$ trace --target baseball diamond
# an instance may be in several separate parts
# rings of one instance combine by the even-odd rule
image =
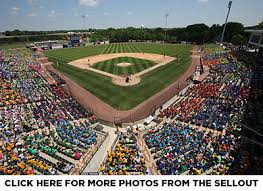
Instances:
[[[112,177],[108,178],[68,176],[59,180],[58,175],[256,175],[263,174],[263,21],[258,23],[262,17],[263,0],[245,1],[247,0],[229,1],[227,6],[221,1],[203,0],[175,1],[145,0],[132,1],[100,0],[74,0],[58,1],[21,0],[17,1],[1,1],[0,60],[0,175],[10,175],[0,179],[1,190],[29,189],[70,190],[82,190],[89,187],[95,190],[111,188],[122,190],[143,189],[186,190],[191,188],[213,190],[222,189],[235,190],[260,190],[259,184],[263,179],[257,175],[255,180],[237,180],[245,177],[197,178],[190,184],[193,178],[184,176],[179,178],[150,176]],[[43,176],[16,178],[12,175],[55,175],[48,179]],[[25,185],[27,179],[37,180],[34,185]],[[231,5],[235,6],[235,12],[231,12]]]
[[[118,44],[103,45],[92,47],[82,47],[73,49],[69,51],[68,49],[59,50],[45,51],[45,55],[54,63],[54,67],[65,74],[87,90],[111,106],[119,110],[129,110],[135,107],[169,85],[181,76],[188,69],[191,64],[191,57],[192,45],[170,45],[135,43],[116,43]],[[129,59],[133,59],[135,63],[142,60],[136,60],[140,57],[149,59],[154,61],[160,63],[165,59],[171,58],[171,62],[161,66],[142,75],[140,82],[135,85],[128,87],[127,86],[121,87],[112,82],[110,77],[88,70],[82,70],[87,69],[89,62],[92,68],[101,70],[118,75],[125,74],[121,72],[127,70],[127,68],[117,69],[120,67],[110,67],[113,62],[118,63],[123,61],[120,58],[124,53],[138,53],[135,60],[135,57]],[[133,74],[132,67],[138,72],[155,65],[151,62],[142,61],[147,64],[142,64],[141,62],[130,67],[130,73],[129,70],[126,74]],[[100,62],[102,56],[107,60],[102,64],[99,62],[93,65],[94,58],[97,58]],[[113,54],[118,57],[112,61],[107,59],[108,56]],[[87,67],[83,67],[83,63],[79,65],[78,60],[85,58],[85,64]],[[106,65],[106,62],[111,62],[111,64]],[[121,90],[125,88],[125,92]],[[150,55],[152,55],[158,56],[156,57]],[[103,66],[106,68],[103,70]],[[75,62],[76,64],[71,64]]]

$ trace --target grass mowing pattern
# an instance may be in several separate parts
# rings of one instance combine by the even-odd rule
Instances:
[[[111,79],[102,75],[87,70],[83,70],[67,64],[68,62],[85,57],[102,53],[106,54],[116,52],[118,49],[116,44],[104,45],[88,47],[75,48],[55,50],[56,51],[44,51],[45,55],[49,57],[50,60],[57,64],[52,65],[57,69],[69,77],[77,83],[99,98],[113,107],[120,110],[127,110],[136,106],[166,87],[177,79],[187,70],[191,63],[191,56],[192,45],[171,45],[155,44],[133,43],[124,43],[119,45],[119,47],[123,46],[122,51],[137,52],[139,51],[149,53],[164,54],[178,58],[170,63],[160,67],[142,76],[142,79],[140,83],[136,85],[128,87],[122,87],[112,84]]]
[[[135,43],[113,43],[108,45],[102,50],[101,54],[106,54],[121,53],[125,53],[129,52],[134,53],[132,52],[136,53],[140,53],[142,52],[138,47],[133,44]]]
[[[137,73],[151,67],[155,65],[155,62],[148,60],[141,59],[129,57],[120,57],[100,62],[96,63],[97,64],[92,65],[92,69],[93,68],[103,71],[113,74],[118,75],[129,75]],[[121,67],[116,65],[119,63],[131,63],[132,65],[125,67]]]

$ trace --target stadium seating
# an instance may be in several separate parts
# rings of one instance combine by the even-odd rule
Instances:
[[[227,123],[233,118],[241,113],[244,105],[249,95],[250,88],[249,84],[250,74],[248,70],[243,68],[236,63],[231,63],[229,64],[219,64],[210,66],[210,72],[207,78],[200,83],[190,87],[186,92],[180,101],[173,104],[165,110],[161,112],[160,116],[163,117],[174,118],[180,121],[190,123],[192,124],[222,131],[226,129]],[[219,55],[216,56],[220,59]]]
[[[156,164],[161,173],[161,174],[168,175],[174,174],[175,175],[186,173],[184,174],[201,174],[205,173],[211,169],[215,168],[219,163],[227,167],[234,159],[231,155],[235,148],[238,146],[236,138],[229,139],[227,135],[223,136],[217,136],[210,133],[205,132],[199,129],[193,129],[190,125],[182,124],[179,122],[175,123],[165,124],[155,131],[154,132],[150,132],[144,135],[146,143],[151,150],[156,160]]]
[[[209,75],[198,84],[192,84],[184,93],[180,94],[174,103],[164,109],[160,109],[160,113],[156,122],[162,121],[159,125],[143,133],[143,150],[139,147],[137,134],[133,132],[120,133],[115,146],[107,155],[100,169],[100,173],[110,175],[149,174],[149,170],[142,152],[148,152],[153,159],[159,173],[165,175],[191,174],[195,175],[208,174],[228,174],[231,166],[237,159],[237,155],[240,150],[240,139],[239,134],[241,130],[239,125],[245,112],[247,102],[250,96],[251,86],[252,70],[233,60],[230,54],[219,49],[207,48],[203,50],[202,60],[203,65],[209,69]],[[102,135],[92,127],[97,121],[95,116],[84,108],[72,97],[66,93],[60,85],[65,83],[60,77],[53,73],[46,75],[43,70],[41,65],[29,59],[25,59],[18,51],[0,51],[0,174],[12,175],[17,174],[44,174],[48,175],[72,173],[79,162],[83,162],[82,158],[87,158],[87,153],[91,155],[95,153],[103,139]],[[52,85],[48,82],[51,76],[57,83]],[[244,166],[249,164],[249,160],[243,156]]]
[[[19,51],[11,50],[7,51],[1,51],[0,72],[0,142],[1,146],[0,153],[0,174],[49,174],[69,174],[84,154],[95,152],[102,138],[102,134],[98,134],[89,127],[97,121],[94,115],[80,106],[77,101],[63,91],[59,86],[48,83],[47,79],[43,73],[42,65],[22,57]]]
[[[145,160],[137,144],[137,137],[132,133],[129,133],[125,134],[121,134],[119,138],[119,140],[114,150],[108,152],[108,155],[104,165],[102,165],[100,170],[102,174],[115,175],[141,174],[141,175],[149,173],[146,166]]]
[[[204,51],[202,58],[203,64],[209,68],[209,75],[200,83],[189,87],[172,105],[160,112],[159,118],[165,119],[164,124],[157,128],[148,132],[143,136],[146,143],[155,160],[158,169],[161,174],[227,174],[231,165],[235,159],[239,148],[240,138],[233,134],[234,131],[240,131],[237,125],[241,120],[245,110],[245,106],[248,100],[251,88],[250,85],[252,74],[251,70],[236,62],[225,52],[216,52],[209,49]]]

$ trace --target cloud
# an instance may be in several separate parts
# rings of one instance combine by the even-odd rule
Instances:
[[[18,7],[12,7],[11,9],[14,11],[19,11],[21,9]]]
[[[84,18],[88,18],[90,16],[87,14],[82,14],[81,17]]]
[[[39,2],[39,0],[28,0],[26,1],[30,4],[38,4]]]
[[[127,15],[128,14],[129,15],[133,15],[133,12],[132,11],[128,11]]]
[[[108,12],[105,12],[104,11],[103,15],[107,16],[112,14]]]
[[[10,10],[9,15],[18,15],[18,13],[20,9],[19,7],[11,7],[11,12]]]
[[[79,4],[81,5],[93,7],[99,4],[99,0],[79,0]]]
[[[54,17],[63,15],[63,13],[55,11],[56,10],[52,10],[48,13],[48,17]]]
[[[37,16],[37,14],[35,13],[30,13],[26,16],[33,17]]]
[[[210,1],[208,0],[197,0],[198,2],[203,3]]]
[[[18,15],[18,12],[16,11],[12,11],[8,14],[13,15]]]
[[[51,10],[48,14],[48,17],[52,17],[56,16],[56,11],[55,10]]]

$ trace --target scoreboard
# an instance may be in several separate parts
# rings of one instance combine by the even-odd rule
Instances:
[[[70,36],[70,40],[72,44],[75,44],[78,43],[76,44],[80,43],[80,37],[77,35],[75,34]]]
[[[69,44],[73,46],[79,46],[80,43],[82,43],[82,38],[79,34],[75,33],[73,34],[67,35],[67,39],[68,43]]]

